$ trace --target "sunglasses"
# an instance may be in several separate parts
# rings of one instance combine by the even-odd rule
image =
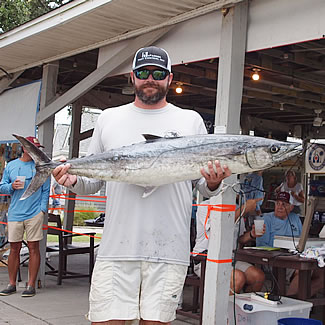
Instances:
[[[150,74],[154,80],[164,80],[169,73],[168,71],[164,70],[154,70],[142,69],[140,70],[135,70],[134,73],[136,77],[137,78],[141,80],[146,80],[149,78]]]

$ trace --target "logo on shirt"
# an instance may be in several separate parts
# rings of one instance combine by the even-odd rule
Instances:
[[[174,130],[170,130],[172,131],[168,131],[164,133],[164,137],[167,138],[173,138],[178,137],[180,136],[179,132],[178,132]]]

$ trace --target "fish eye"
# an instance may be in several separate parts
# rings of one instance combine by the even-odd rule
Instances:
[[[270,148],[270,152],[274,154],[275,153],[277,153],[280,149],[280,147],[276,145],[272,145]]]

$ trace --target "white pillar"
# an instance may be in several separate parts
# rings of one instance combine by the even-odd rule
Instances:
[[[244,62],[246,46],[248,2],[246,0],[241,3],[231,8],[223,10],[223,15],[220,46],[220,53],[218,73],[217,99],[215,119],[215,133],[225,133],[238,134],[240,129],[240,116],[244,69]],[[214,324],[223,325],[227,325],[227,320],[231,267],[231,263],[215,263],[208,260],[223,261],[231,259],[232,255],[234,231],[234,212],[217,212],[211,211],[210,220],[210,233],[207,264],[206,271],[203,314],[203,325],[210,325]],[[212,204],[218,204],[222,205],[229,204],[235,205],[235,192],[228,188],[224,193],[212,199]],[[226,179],[225,183],[232,184],[236,182],[236,176],[234,175]]]

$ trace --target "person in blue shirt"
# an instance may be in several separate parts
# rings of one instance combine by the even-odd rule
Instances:
[[[261,199],[257,201],[255,212],[255,215],[259,216],[260,214],[261,216],[261,207],[263,203],[264,196],[263,177],[262,178],[263,171],[258,171],[256,172],[247,174],[245,178],[243,183],[241,184],[241,188],[244,192],[246,197],[246,200],[255,199]]]
[[[31,157],[23,148],[23,153],[22,157],[9,162],[6,167],[0,185],[0,194],[9,194],[11,197],[11,202],[8,211],[8,240],[10,244],[10,253],[8,259],[9,285],[0,292],[0,296],[6,296],[16,292],[16,278],[20,260],[20,253],[24,232],[26,232],[26,239],[28,244],[29,254],[29,267],[28,271],[29,277],[27,287],[22,293],[22,297],[30,297],[36,294],[35,285],[40,263],[39,241],[43,238],[43,232],[42,228],[44,216],[47,211],[48,202],[50,190],[50,178],[32,195],[28,198],[24,200],[20,200],[20,198],[30,183],[36,173],[35,164]],[[38,147],[42,147],[37,138],[31,136],[26,139]],[[25,181],[19,180],[20,175],[24,177]]]
[[[282,236],[299,237],[301,233],[302,229],[302,224],[299,216],[292,211],[294,207],[290,202],[290,194],[287,192],[279,192],[276,199],[274,212],[263,214],[263,217],[266,228],[264,235],[256,239],[256,246],[266,246],[273,247],[274,237],[276,235]]]
[[[256,246],[266,246],[273,247],[274,237],[275,235],[292,237],[300,237],[302,229],[302,224],[299,216],[291,210],[294,210],[294,205],[290,203],[290,193],[286,192],[279,192],[277,195],[275,207],[275,211],[270,213],[264,214],[263,215],[266,230],[263,236],[256,238]],[[291,281],[286,294],[288,296],[296,297],[298,292],[299,270],[287,269],[287,281]],[[314,296],[323,286],[323,270],[316,270],[312,272],[311,281],[311,296]]]

